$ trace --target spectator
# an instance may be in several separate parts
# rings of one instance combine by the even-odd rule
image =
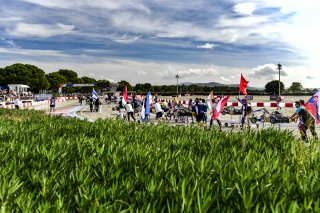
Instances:
[[[160,102],[159,104],[157,99],[155,99],[155,103],[154,106],[156,113],[156,119],[160,121],[161,119],[162,121],[163,111],[161,107]]]
[[[205,99],[202,99],[202,101],[204,105],[204,110],[203,123],[205,123],[206,125],[207,121],[207,116],[208,106],[206,102],[205,103]]]
[[[202,101],[201,100],[199,101],[198,102],[196,106],[196,119],[197,123],[199,123],[203,121],[204,117],[204,113],[205,107]]]
[[[50,100],[50,113],[53,112],[55,113],[55,110],[56,100],[54,96],[52,96]]]
[[[95,101],[95,108],[96,112],[99,112],[99,107],[101,103],[100,102],[99,98],[98,97]]]
[[[220,131],[222,126],[220,119],[220,115],[217,116],[214,112],[217,106],[217,102],[218,102],[216,98],[214,99],[212,99],[212,110],[211,114],[212,114],[210,121],[210,127],[211,129],[214,120],[216,120],[218,124]]]
[[[304,106],[301,105],[301,101],[303,103],[305,102],[300,100],[295,102],[296,112],[288,119],[294,120],[298,118],[299,118],[299,120],[298,127],[301,135],[301,139],[307,142],[308,142],[307,134],[306,132],[309,128],[314,138],[318,139],[317,134],[315,128],[315,120],[311,114],[306,110]]]
[[[90,112],[93,112],[93,106],[94,102],[93,97],[89,97],[89,100]]]
[[[134,113],[132,105],[129,101],[126,105],[126,109],[127,113],[128,121],[130,121],[130,115],[135,122],[136,120],[134,116]]]
[[[121,95],[120,100],[118,103],[119,105],[119,112],[120,118],[122,121],[124,117],[125,107],[125,106],[123,102],[123,98]]]
[[[20,104],[21,104],[20,100],[18,96],[16,96],[16,98],[14,100],[15,109],[19,109],[20,108]]]

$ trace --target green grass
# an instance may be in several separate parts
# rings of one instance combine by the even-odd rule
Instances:
[[[126,123],[110,120],[99,120],[95,123],[60,117],[51,117],[40,112],[29,110],[0,110],[0,203],[2,212],[77,212],[93,212],[97,211],[108,212],[240,212],[293,212],[320,211],[319,156],[319,142],[314,141],[310,147],[296,140],[290,132],[273,129],[254,131],[248,131],[241,133],[221,132],[215,129],[209,131],[195,127],[175,127],[163,125],[157,126],[138,126],[132,123]]]

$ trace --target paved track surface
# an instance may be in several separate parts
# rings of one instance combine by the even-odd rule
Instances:
[[[64,116],[69,116],[87,120],[93,122],[98,119],[116,119],[117,115],[117,112],[111,109],[116,106],[113,104],[107,104],[103,103],[100,107],[99,111],[90,112],[89,106],[85,103],[83,106],[79,106],[79,103],[75,101],[70,101],[57,106],[55,114],[60,114]],[[282,124],[261,123],[257,122],[257,124],[250,124],[250,128],[254,129],[269,128],[273,127],[274,128],[286,129],[292,131],[295,135],[299,136],[299,132],[297,128],[297,124],[293,122],[294,123],[280,123]],[[223,131],[241,131],[239,126],[240,116],[236,115],[221,115],[221,120],[223,124]],[[187,117],[184,122],[178,121],[177,123],[174,119],[162,121],[174,126],[178,126],[197,125],[196,123],[192,123],[191,118]],[[283,113],[287,116],[291,115],[294,111],[293,107],[292,109],[283,109]],[[151,114],[150,121],[156,124],[159,122],[155,118],[155,114]],[[318,135],[320,134],[320,125],[317,125],[316,128]],[[209,127],[209,121],[205,124],[201,124],[201,126]],[[140,114],[136,114],[135,116],[138,121],[140,118]],[[274,108],[270,108],[269,111],[273,111],[277,109]],[[218,124],[214,122],[214,126]],[[225,124],[229,124],[226,128]],[[49,108],[47,106],[47,111]],[[307,133],[310,134],[310,132]]]

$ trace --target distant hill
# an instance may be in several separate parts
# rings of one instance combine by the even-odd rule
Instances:
[[[179,84],[182,85],[187,85],[187,86],[191,85],[206,86],[211,87],[220,86],[237,87],[239,87],[239,84],[224,84],[216,82],[200,83],[184,82]],[[252,90],[263,90],[264,88],[260,87],[262,88],[256,87],[251,87],[249,85],[247,89]]]

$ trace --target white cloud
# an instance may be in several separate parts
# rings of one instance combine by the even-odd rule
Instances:
[[[278,74],[279,72],[277,68],[277,65],[273,64],[266,64],[257,67],[253,69],[253,72],[249,74],[249,77],[258,78],[256,79],[263,78],[269,80],[273,80],[280,74]],[[280,73],[281,76],[288,76],[286,69],[284,71],[283,69]]]
[[[63,0],[20,0],[22,1],[31,3],[43,6],[43,7],[54,8],[72,9],[83,8],[102,8],[112,10],[131,8],[147,12],[150,10],[144,6],[139,0],[119,0],[115,1],[95,0],[94,1],[88,0],[67,1]]]
[[[227,77],[220,76],[220,79],[224,82],[231,82],[231,79],[225,78]]]
[[[248,17],[234,18],[223,16],[221,16],[217,25],[219,27],[233,27],[234,29],[246,27],[250,27],[259,28],[259,26],[258,25],[269,22],[268,21],[268,17],[266,16],[252,16]]]
[[[137,75],[147,75],[147,72],[145,71],[140,70],[135,72]]]
[[[10,35],[20,37],[29,37],[27,36],[34,37],[49,37],[73,33],[74,27],[73,25],[67,25],[59,23],[58,23],[54,25],[34,24],[22,23],[18,23],[14,29],[7,29],[7,31]]]
[[[176,75],[178,74],[182,79],[185,78],[199,77],[203,77],[203,78],[210,75],[215,75],[219,72],[217,70],[209,66],[194,65],[190,65],[194,68],[186,68],[186,66],[181,67],[179,66],[170,66],[165,70],[161,72],[158,72],[157,75],[164,79],[171,79]]]
[[[11,48],[0,48],[0,53],[11,54],[18,55],[35,56],[55,57],[68,57],[68,55],[63,53],[64,52],[59,51],[47,50],[39,50],[29,49]]]
[[[14,41],[12,40],[7,39],[3,38],[0,39],[0,40],[4,42],[4,43],[14,47],[16,47],[16,45]]]
[[[318,77],[313,74],[314,72],[315,71],[305,66],[283,66],[282,64],[282,68],[280,72],[280,81],[284,83],[286,87],[287,86],[290,86],[292,82],[300,82],[302,83],[304,88],[317,87],[318,83],[317,84],[318,78]],[[260,86],[272,80],[278,80],[279,76],[279,71],[276,64],[265,64],[252,69],[253,71],[248,74],[248,79],[252,78],[254,79],[249,81],[251,82],[264,82]]]
[[[215,45],[211,43],[205,43],[204,45],[200,45],[196,47],[199,48],[208,49],[212,49],[217,45]]]
[[[255,3],[251,2],[247,2],[249,3],[240,3],[235,5],[234,7],[234,11],[240,14],[251,15],[255,11],[256,7]]]
[[[0,17],[0,22],[14,22],[24,20],[20,17],[16,17],[12,16],[13,17]]]
[[[123,35],[118,37],[114,36],[110,36],[109,38],[116,42],[126,44],[134,43],[135,42],[141,38],[141,36],[131,36],[124,34],[126,35]]]

